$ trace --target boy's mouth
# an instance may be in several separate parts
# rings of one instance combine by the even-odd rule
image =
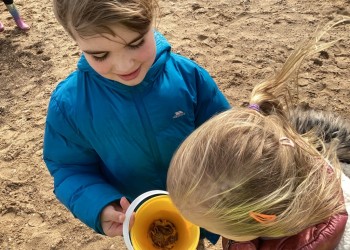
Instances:
[[[138,66],[140,67],[135,70],[135,71],[128,74],[120,75],[118,75],[120,78],[126,81],[129,81],[134,79],[137,78],[141,70],[141,66]]]

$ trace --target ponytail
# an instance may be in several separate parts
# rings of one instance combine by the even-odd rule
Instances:
[[[264,115],[277,114],[283,117],[287,117],[287,112],[285,112],[284,107],[292,105],[293,103],[290,92],[289,83],[292,82],[296,84],[299,69],[304,59],[309,56],[325,49],[331,46],[341,39],[337,39],[330,42],[320,42],[321,39],[325,33],[338,24],[350,21],[350,17],[345,17],[345,16],[327,23],[322,29],[317,31],[308,41],[302,43],[300,47],[291,54],[279,72],[274,76],[256,86],[253,90],[250,99],[250,105],[254,104],[259,106],[260,112]]]

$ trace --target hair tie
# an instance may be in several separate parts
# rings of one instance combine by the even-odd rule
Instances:
[[[252,104],[248,105],[248,108],[252,109],[258,112],[260,112],[260,106],[257,104]]]
[[[265,214],[257,213],[253,211],[250,211],[249,214],[250,218],[251,217],[258,222],[263,224],[272,222],[276,220],[277,216],[275,215],[269,215]]]
[[[294,147],[294,145],[295,145],[293,141],[287,137],[281,137],[279,140],[280,144],[283,145],[287,146]]]

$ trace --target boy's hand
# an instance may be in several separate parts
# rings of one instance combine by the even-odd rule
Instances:
[[[104,232],[107,236],[112,237],[117,236],[121,236],[123,232],[123,223],[125,219],[125,215],[126,211],[130,205],[129,201],[124,197],[122,197],[120,201],[120,205],[114,204],[116,203],[112,203],[104,208],[101,214],[101,225]],[[133,214],[130,221],[130,228],[133,224],[134,220],[134,214]]]

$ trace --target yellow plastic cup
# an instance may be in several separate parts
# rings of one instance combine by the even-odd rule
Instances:
[[[148,232],[150,227],[154,221],[161,219],[167,220],[174,224],[178,234],[178,239],[175,243],[174,247],[170,250],[195,250],[199,240],[200,231],[199,227],[191,223],[184,218],[182,216],[172,202],[166,191],[155,190],[146,193],[138,197],[130,206],[126,214],[126,218],[123,227],[123,234],[125,243],[129,250],[160,250],[160,248],[154,246]],[[135,222],[130,231],[128,229],[131,215],[138,204],[146,197],[152,196],[158,193],[158,196],[153,197],[142,203],[142,204],[137,210],[135,214]],[[137,199],[142,196],[142,199]],[[137,204],[132,204],[136,201]]]

